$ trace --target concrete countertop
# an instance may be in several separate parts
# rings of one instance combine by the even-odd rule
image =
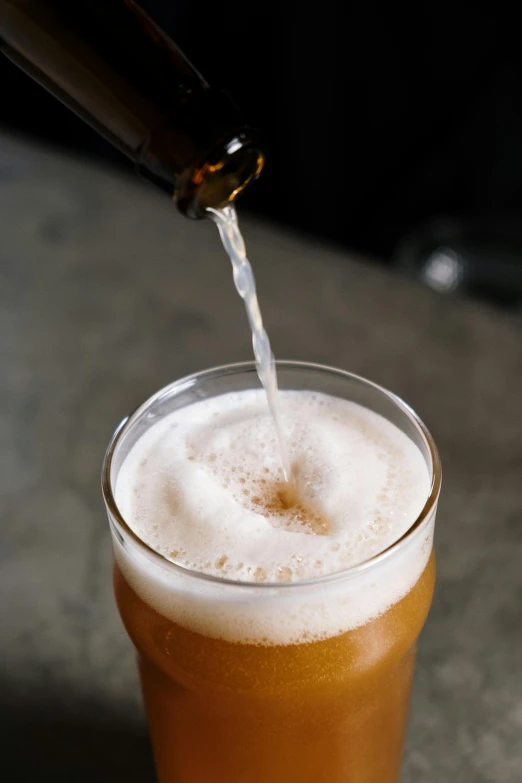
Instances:
[[[154,390],[186,373],[220,363],[251,358],[250,333],[214,226],[179,218],[167,199],[136,182],[0,135],[0,330],[2,373],[0,420],[2,433],[0,615],[2,634],[0,665],[2,764],[10,781],[153,781],[153,773],[131,648],[119,621],[111,595],[109,534],[100,496],[99,473],[104,449],[117,422]],[[401,394],[423,417],[440,445],[445,477],[436,533],[440,573],[433,608],[421,640],[403,778],[404,783],[519,783],[522,774],[522,319],[471,302],[446,298],[340,252],[256,222],[242,222],[266,323],[277,356],[329,363],[363,374]]]

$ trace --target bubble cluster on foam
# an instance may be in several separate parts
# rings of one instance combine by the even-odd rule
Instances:
[[[296,582],[332,574],[374,556],[402,536],[421,510],[429,491],[429,472],[417,447],[391,423],[357,404],[313,392],[281,392],[284,427],[296,482],[296,497],[288,497],[279,461],[275,434],[262,392],[249,390],[198,402],[169,415],[151,427],[134,446],[123,463],[116,485],[116,500],[125,519],[141,539],[169,559],[195,571],[244,582]],[[239,641],[246,638],[280,643],[331,635],[361,624],[393,604],[414,585],[427,561],[426,552],[414,554],[399,570],[386,575],[387,585],[375,585],[374,575],[363,589],[321,588],[319,605],[285,597],[264,616],[258,592],[254,607],[235,601],[222,584],[220,600],[197,600],[201,585],[187,593],[182,585],[172,586],[172,576],[152,574],[150,563],[138,570],[121,551],[121,564],[135,589],[159,611],[192,628]],[[213,583],[203,583],[213,596],[220,588]]]

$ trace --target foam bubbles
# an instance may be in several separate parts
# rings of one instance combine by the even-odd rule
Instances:
[[[123,516],[141,539],[167,558],[190,569],[237,581],[279,584],[307,580],[341,571],[386,549],[406,532],[422,509],[429,492],[429,473],[420,451],[398,428],[378,415],[354,403],[313,392],[280,392],[283,423],[296,484],[295,491],[288,491],[279,461],[276,436],[262,391],[247,390],[199,402],[174,412],[155,424],[136,443],[124,461],[117,479],[115,497]],[[378,594],[374,589],[358,599],[357,624],[377,611],[368,596]],[[420,573],[417,566],[401,573],[395,594],[406,593]],[[174,604],[178,621],[185,610],[162,596],[162,612],[169,614]],[[333,620],[334,627],[354,626],[346,614]],[[294,623],[305,623],[303,609],[290,612]],[[135,578],[154,604],[142,576]],[[274,622],[262,632],[274,639]],[[323,606],[318,615],[330,629]],[[311,638],[316,625],[304,629]]]

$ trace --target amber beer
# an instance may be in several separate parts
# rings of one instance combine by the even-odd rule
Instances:
[[[354,400],[380,413],[401,428],[421,449],[432,478],[431,492],[421,514],[405,535],[385,552],[342,573],[301,583],[249,585],[205,576],[171,564],[138,539],[118,513],[111,490],[126,454],[146,426],[146,415],[157,417],[188,402],[186,384],[173,384],[139,409],[116,434],[108,452],[104,472],[104,489],[115,546],[114,588],[122,619],[137,651],[142,688],[160,783],[398,783],[417,640],[431,603],[435,577],[435,563],[432,544],[434,518],[440,483],[440,468],[434,443],[421,422],[400,400],[376,386],[348,374],[305,365],[283,363],[278,367],[281,388],[312,388]],[[405,569],[417,568],[413,586],[387,609],[364,624],[326,638],[279,644],[257,632],[260,627],[284,628],[285,618],[299,619],[300,612],[340,616],[353,611],[359,600],[372,600],[388,589],[393,593]],[[246,372],[244,365],[209,372],[194,381],[199,395],[208,396],[244,387]],[[235,620],[252,611],[251,639],[237,640]],[[144,586],[142,576],[145,572],[153,579]]]
[[[265,783],[299,783],[307,781],[330,783],[394,783],[398,781],[417,639],[428,612],[434,587],[435,564],[432,556],[424,573],[410,593],[384,615],[361,628],[324,641],[300,645],[270,646],[232,643],[194,633],[167,620],[140,599],[115,567],[115,587],[118,605],[127,630],[138,651],[139,668],[160,783],[230,783]]]

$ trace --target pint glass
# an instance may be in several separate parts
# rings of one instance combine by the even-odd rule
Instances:
[[[158,392],[121,423],[111,442],[103,466],[103,493],[108,512],[115,557],[114,580],[117,603],[124,625],[135,647],[159,783],[398,783],[417,639],[428,614],[434,586],[433,528],[441,480],[440,464],[435,444],[422,422],[400,398],[367,380],[335,369],[295,362],[278,362],[280,389],[315,391],[355,402],[393,422],[418,447],[430,473],[431,487],[423,509],[403,536],[382,552],[339,573],[299,582],[271,583],[242,582],[206,575],[170,562],[137,537],[118,509],[113,489],[124,458],[143,433],[164,416],[200,400],[259,386],[253,363],[232,365],[203,372],[176,382]],[[305,629],[309,620],[330,630],[318,636],[304,631],[298,639],[284,632],[302,620]]]

